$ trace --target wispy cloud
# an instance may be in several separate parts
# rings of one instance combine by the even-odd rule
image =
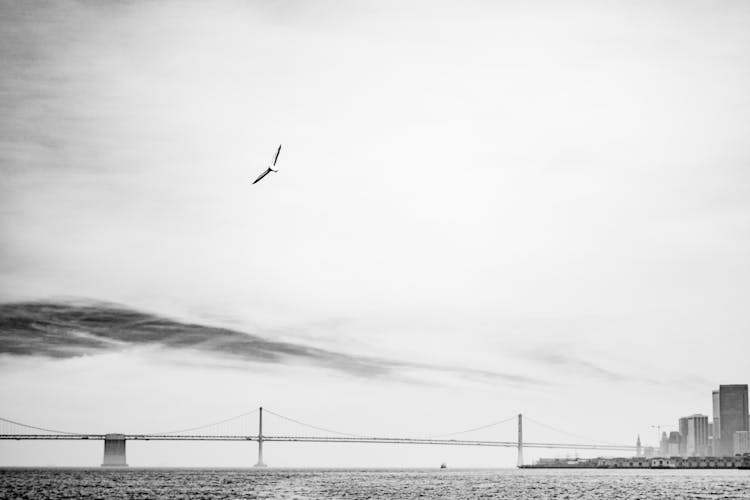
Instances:
[[[542,383],[534,379],[516,374],[365,356],[318,348],[298,343],[271,340],[262,336],[231,329],[174,320],[108,303],[80,302],[21,302],[0,304],[0,354],[20,356],[42,356],[52,358],[68,358],[123,350],[135,347],[151,346],[169,349],[192,349],[212,355],[230,357],[248,362],[281,364],[294,361],[301,361],[357,376],[403,377],[403,372],[413,370],[438,372],[487,382],[520,385],[533,385]]]
[[[613,382],[623,382],[635,380],[640,378],[605,368],[585,357],[582,357],[576,354],[571,346],[561,346],[559,345],[531,351],[527,351],[522,354],[525,358],[553,368],[557,371],[564,370],[575,374],[598,378],[598,379]]]
[[[711,386],[714,382],[706,378],[694,375],[680,376],[656,377],[652,375],[659,370],[643,368],[643,364],[636,368],[621,360],[617,363],[611,358],[603,359],[589,353],[572,343],[562,343],[520,351],[515,355],[545,367],[554,373],[561,375],[571,375],[578,378],[584,378],[588,381],[596,381],[608,383],[629,383],[668,386],[685,390],[702,390],[706,386]],[[603,367],[607,366],[616,365],[616,369]]]

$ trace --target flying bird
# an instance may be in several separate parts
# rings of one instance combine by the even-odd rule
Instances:
[[[252,184],[256,184],[258,182],[271,172],[278,172],[278,169],[272,168],[275,167],[281,150],[281,146],[280,144],[273,158],[272,165],[267,168],[262,174],[260,174]]]

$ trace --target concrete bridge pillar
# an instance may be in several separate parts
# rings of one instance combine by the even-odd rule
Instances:
[[[102,467],[127,467],[126,456],[126,442],[125,435],[121,434],[105,434],[104,449],[104,454]]]

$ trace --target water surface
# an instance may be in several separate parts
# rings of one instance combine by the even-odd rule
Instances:
[[[444,470],[392,469],[387,470],[323,469],[142,469],[0,468],[0,499],[54,499],[71,498],[94,499],[325,499],[496,499],[500,500],[561,499],[750,499],[750,471],[732,470],[696,471],[633,470],[629,471],[589,470],[448,469]]]

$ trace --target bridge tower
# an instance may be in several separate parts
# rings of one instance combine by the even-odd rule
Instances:
[[[126,456],[126,442],[125,435],[121,434],[106,434],[104,444],[104,455],[102,465],[102,467],[127,467]]]
[[[524,464],[523,455],[523,433],[522,418],[522,414],[518,413],[518,427],[517,462],[517,466],[521,468]]]
[[[267,467],[263,460],[263,409],[261,406],[259,409],[259,421],[258,444],[258,460],[254,467]]]

